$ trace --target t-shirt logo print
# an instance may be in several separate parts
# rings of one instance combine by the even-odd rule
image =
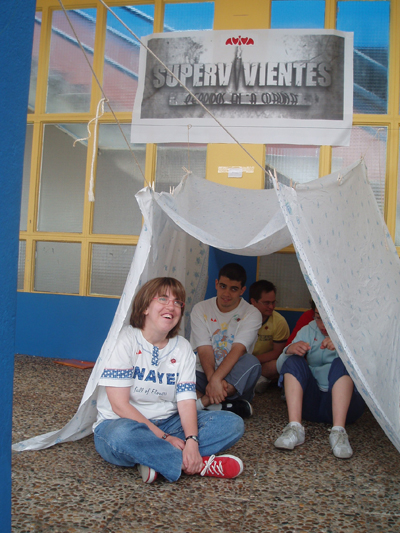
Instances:
[[[153,346],[153,350],[151,364],[153,366],[158,366],[159,362],[159,349],[157,346]]]

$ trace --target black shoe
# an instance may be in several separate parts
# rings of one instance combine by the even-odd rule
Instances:
[[[242,399],[237,399],[239,400],[234,400],[222,402],[222,410],[230,411],[238,415],[243,418],[247,418],[251,417],[253,413],[253,409],[250,403],[246,400]]]

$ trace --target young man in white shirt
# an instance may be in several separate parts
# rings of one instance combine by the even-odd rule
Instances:
[[[231,262],[222,268],[215,283],[217,296],[196,304],[191,312],[191,344],[197,356],[196,376],[197,402],[198,409],[229,410],[245,418],[252,415],[251,401],[254,395],[254,388],[261,373],[261,366],[257,358],[252,353],[262,321],[262,315],[257,309],[242,299],[247,276],[243,266]]]

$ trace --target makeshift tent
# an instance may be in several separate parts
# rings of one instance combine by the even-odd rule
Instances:
[[[42,435],[14,445],[14,450],[41,449],[60,442],[79,439],[91,433],[96,416],[97,383],[122,326],[129,321],[131,303],[139,285],[156,276],[172,275],[182,281],[188,292],[186,319],[194,304],[203,298],[207,279],[208,245],[240,255],[264,255],[277,251],[293,242],[307,284],[339,353],[367,404],[390,439],[400,452],[399,395],[399,374],[400,262],[368,182],[363,161],[323,178],[291,188],[278,182],[273,190],[246,190],[222,186],[190,176],[184,179],[172,194],[156,193],[149,188],[139,191],[137,198],[145,221],[127,281],[111,328],[89,380],[80,406],[74,418],[61,430]]]

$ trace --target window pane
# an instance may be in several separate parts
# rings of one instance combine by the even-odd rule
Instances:
[[[332,147],[332,173],[353,163],[359,159],[364,158],[366,164],[368,179],[372,188],[379,207],[383,215],[384,209],[386,162],[387,130],[385,127],[353,126],[349,147]]]
[[[20,231],[27,231],[27,213],[28,209],[29,189],[31,166],[32,143],[33,129],[33,124],[28,124],[26,129],[26,133],[24,155],[23,171],[22,192],[21,200],[20,223]]]
[[[144,178],[140,171],[144,173],[145,165],[145,145],[131,145],[131,149],[139,163],[139,168],[131,152],[126,144],[118,126],[113,124],[102,124],[99,128],[99,146],[97,164],[96,184],[93,229],[93,233],[136,235],[140,234],[142,223],[142,217],[139,207],[135,198],[135,194],[144,187]],[[122,128],[127,139],[129,139],[131,125],[125,124]]]
[[[272,0],[271,11],[271,28],[275,29],[284,28],[324,28],[325,8],[325,0]]]
[[[354,32],[354,113],[364,113],[385,114],[387,110],[388,72],[389,28],[389,21],[390,1],[366,1],[360,0],[358,1],[338,1],[337,6],[337,29],[344,31]]]
[[[87,146],[87,141],[80,141],[73,147],[74,140],[88,136],[85,124],[66,124],[52,125],[46,124],[44,128],[43,148],[38,219],[38,231],[67,232],[82,232],[82,226]]]
[[[34,290],[43,292],[79,294],[81,243],[51,242],[36,242],[36,249],[35,277],[34,286]]]
[[[277,289],[277,307],[282,308],[309,308],[310,294],[303,276],[295,253],[274,253],[260,258],[259,267],[258,279],[267,279],[276,285]]]
[[[183,144],[158,144],[157,149],[156,180],[156,191],[160,192],[164,191],[169,193],[171,185],[173,187],[178,185],[186,173],[183,167],[191,171],[194,176],[198,178],[205,178],[206,170],[206,161],[207,145],[192,145],[188,146]]]
[[[275,170],[279,173],[278,180],[290,185],[290,180],[301,183],[304,183],[318,178],[319,174],[319,147],[309,146],[296,146],[274,145],[266,145],[266,171],[270,170],[273,175]],[[266,174],[265,181],[265,189],[274,188],[271,179]]]
[[[131,264],[136,246],[118,245],[111,245],[93,244],[92,253],[91,294],[109,295],[120,296],[122,293]]]
[[[103,87],[111,107],[115,111],[132,111],[137,88],[140,44],[135,38],[116,18],[111,12],[107,12],[107,26],[105,48],[104,79]],[[140,38],[153,32],[154,18],[154,5],[141,6],[134,6],[116,7],[111,10]]]
[[[24,274],[25,268],[26,246],[26,241],[19,241],[19,246],[18,267],[17,289],[18,290],[23,290],[24,288]]]
[[[214,12],[214,2],[191,2],[193,3],[165,4],[164,25],[164,32],[192,30],[213,30]]]
[[[53,113],[82,112],[88,112],[90,108],[90,103],[92,72],[63,11],[55,11],[53,14],[50,50],[50,56],[48,86],[46,112]],[[85,10],[67,10],[68,16],[91,64],[93,63],[93,52],[95,32],[96,14],[96,9],[87,9]]]
[[[36,89],[37,81],[37,74],[38,64],[39,48],[40,36],[42,12],[37,12],[35,17],[34,30],[31,65],[30,82],[29,92],[28,107],[28,113],[34,112],[35,106]]]

